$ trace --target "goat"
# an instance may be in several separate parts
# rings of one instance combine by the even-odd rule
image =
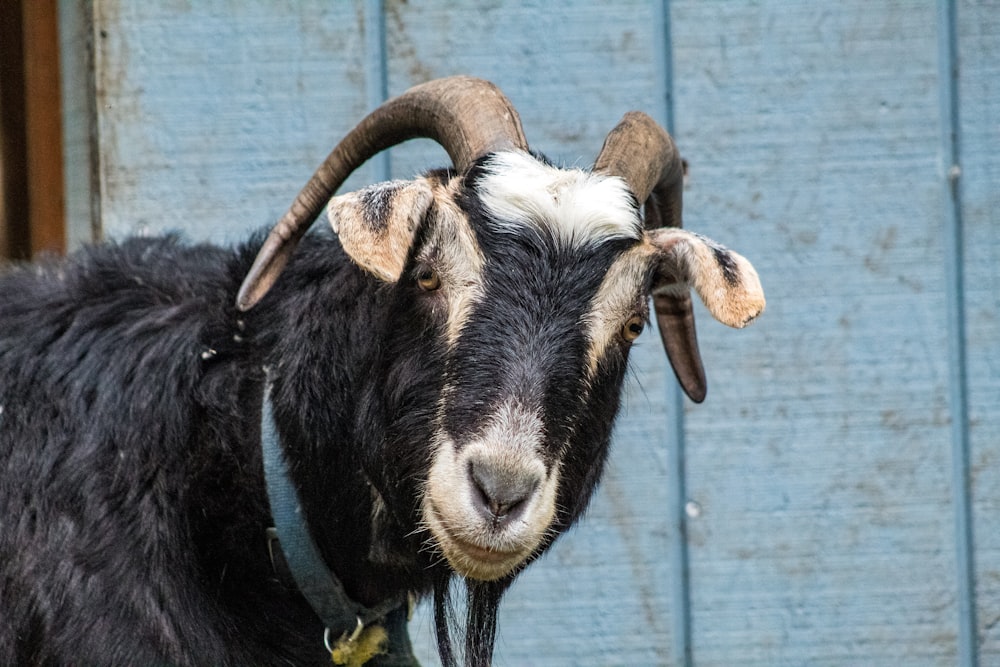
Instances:
[[[630,346],[649,318],[650,295],[668,356],[684,389],[697,402],[705,396],[705,379],[695,337],[689,290],[692,286],[715,318],[741,328],[764,310],[763,292],[754,269],[742,256],[680,227],[682,164],[671,137],[646,115],[632,111],[610,132],[592,170],[560,169],[529,150],[514,108],[492,83],[453,76],[417,86],[374,110],[339,143],[273,230],[234,249],[186,244],[174,237],[133,239],[84,248],[68,258],[5,269],[0,285],[0,658],[20,664],[330,664],[361,664],[412,663],[405,625],[407,599],[432,595],[439,652],[445,665],[490,663],[500,598],[512,581],[580,517],[602,475]],[[267,492],[273,475],[289,474],[305,540],[346,596],[356,628],[332,627],[295,571],[293,545],[272,539],[279,501]],[[451,167],[333,197],[348,175],[376,153],[413,137],[432,137],[448,151]],[[462,650],[453,647],[448,583],[456,575],[466,582],[469,598]],[[325,205],[334,233],[303,234]],[[270,473],[264,448],[273,434],[283,472]]]

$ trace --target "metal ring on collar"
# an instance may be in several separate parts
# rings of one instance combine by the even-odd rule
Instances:
[[[357,624],[350,636],[344,635],[338,641],[338,643],[345,640],[348,645],[354,644],[359,638],[365,627],[360,617],[356,617]],[[328,626],[324,631],[324,645],[327,651],[332,654],[334,650],[330,643],[330,629]]]

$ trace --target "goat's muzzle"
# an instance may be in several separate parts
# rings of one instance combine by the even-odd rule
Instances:
[[[422,507],[423,519],[434,546],[459,575],[479,580],[495,580],[513,572],[541,546],[555,516],[555,501],[559,478],[559,466],[546,464],[540,454],[542,429],[535,415],[510,407],[505,416],[494,421],[481,436],[461,447],[448,437],[440,437],[426,484]]]

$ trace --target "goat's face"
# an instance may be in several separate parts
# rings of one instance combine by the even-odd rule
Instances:
[[[385,437],[368,474],[387,506],[413,508],[402,529],[423,530],[432,551],[443,555],[455,572],[474,579],[495,580],[515,572],[569,526],[584,509],[601,474],[630,346],[648,319],[648,296],[707,281],[698,291],[724,303],[712,313],[729,308],[736,288],[755,289],[756,277],[746,260],[692,234],[675,229],[644,233],[635,200],[622,179],[551,167],[522,152],[492,154],[463,175],[434,174],[411,181],[385,183],[332,199],[328,214],[345,250],[358,265],[385,281],[392,300],[380,410]],[[735,317],[740,325],[763,306],[741,307]]]

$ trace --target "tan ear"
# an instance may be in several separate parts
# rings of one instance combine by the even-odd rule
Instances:
[[[357,264],[384,281],[391,282],[398,280],[406,261],[415,231],[430,207],[433,199],[431,188],[424,178],[411,181],[392,181],[376,184],[357,191],[332,198],[327,206],[327,214],[334,231],[338,234],[342,247]]]
[[[765,309],[765,298],[757,273],[749,261],[740,255],[703,236],[677,228],[662,228],[647,232],[647,238],[658,251],[658,262],[652,288],[653,297],[686,297],[688,287],[693,288],[713,316],[730,327],[741,328],[749,324]]]
[[[689,397],[697,403],[705,398],[707,388],[705,374],[699,353],[689,288],[694,289],[713,316],[733,328],[746,326],[763,311],[765,304],[763,292],[756,271],[745,258],[702,236],[679,228],[668,227],[647,231],[647,240],[653,247],[655,267],[651,290],[655,312],[664,346],[679,382]]]

